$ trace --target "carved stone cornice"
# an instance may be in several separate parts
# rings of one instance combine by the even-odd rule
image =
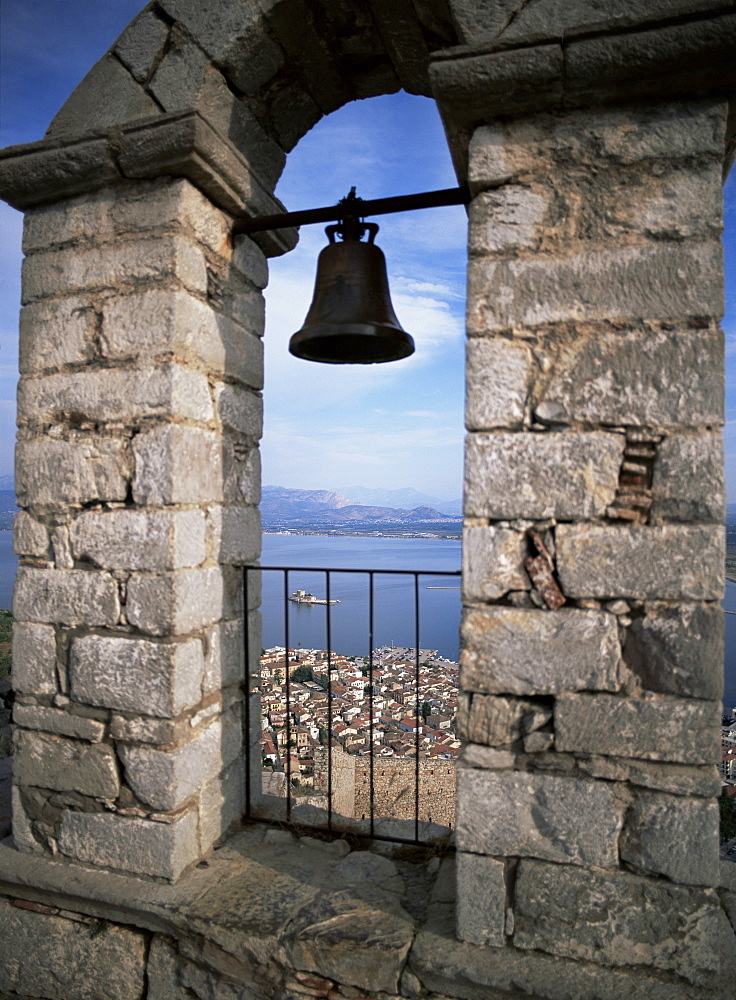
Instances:
[[[8,147],[0,152],[0,197],[17,209],[24,210],[76,196],[127,180],[168,176],[186,178],[207,195],[215,205],[235,216],[253,217],[285,211],[284,207],[255,176],[246,159],[232,143],[225,139],[196,111],[186,111],[129,124],[102,134],[88,133],[77,138],[60,140],[46,139],[33,143]],[[297,243],[296,230],[280,230],[261,233],[253,237],[269,257],[284,254]]]

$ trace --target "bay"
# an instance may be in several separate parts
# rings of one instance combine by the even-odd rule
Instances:
[[[413,575],[373,574],[373,628],[371,633],[369,573],[330,573],[330,599],[341,602],[329,607],[330,648],[345,655],[363,656],[379,646],[417,647],[417,628],[414,616],[415,585],[419,604],[418,629],[418,648],[435,649],[446,659],[457,660],[459,650],[460,578],[432,573],[460,570],[461,550],[460,540],[382,538],[378,537],[273,535],[263,535],[262,566],[320,567],[333,569],[410,570],[420,572],[416,585]],[[290,603],[287,596],[301,588],[321,599],[327,599],[327,581],[325,572],[291,571],[287,573],[263,571],[263,647],[287,644],[291,647],[327,648],[327,606]]]
[[[263,535],[263,566],[314,566],[336,568],[399,569],[453,571],[460,568],[460,541],[439,539],[407,539],[336,536]],[[420,612],[419,621],[419,646],[436,649],[447,659],[457,660],[460,590],[427,590],[427,587],[458,587],[458,578],[424,576],[419,579]],[[368,651],[368,577],[350,573],[333,575],[331,597],[342,602],[331,607],[331,647],[347,655],[365,655]],[[373,649],[381,645],[416,646],[413,613],[413,578],[401,576],[375,577]],[[263,572],[263,646],[284,645],[284,588],[289,594],[301,587],[320,597],[325,598],[325,573],[289,573],[285,582],[281,573]],[[300,641],[304,648],[326,647],[326,607],[289,604],[289,645],[296,646]],[[736,582],[728,581],[722,607],[733,614],[725,615],[724,709],[736,708]],[[12,531],[0,530],[0,609],[11,608],[13,581],[17,560],[12,550]]]

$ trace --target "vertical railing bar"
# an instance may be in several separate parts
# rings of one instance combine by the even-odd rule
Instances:
[[[331,592],[330,571],[325,569],[326,585],[326,632],[327,654],[328,684],[328,827],[328,831],[332,832],[332,818],[333,814],[332,803],[332,749],[331,742],[332,720],[331,679],[331,617],[330,606]]]
[[[371,687],[370,699],[371,703],[370,708],[371,715],[370,724],[370,740],[371,744],[369,758],[369,806],[370,836],[374,836],[375,816],[374,775],[373,740],[372,699],[373,665],[374,633],[374,574],[372,570],[369,574],[369,648],[368,669],[369,683]]]
[[[370,647],[368,673],[369,685],[369,744],[370,791],[371,799],[370,805],[371,827],[371,835],[373,835],[374,829],[374,793],[373,789],[374,775],[374,705],[373,690],[374,682],[373,671],[374,667],[373,660],[373,623],[371,616],[370,629]],[[371,577],[371,615],[372,617],[373,595],[373,581]]]
[[[332,637],[328,617],[327,626],[327,728],[327,829],[332,831],[332,676],[332,661],[330,655],[330,641]],[[329,600],[329,582],[328,584],[327,600]]]
[[[251,774],[254,764],[252,760],[252,751],[250,737],[251,720],[250,713],[250,704],[251,700],[250,683],[251,666],[249,652],[248,576],[248,568],[243,566],[243,641],[245,702],[244,713],[244,735],[246,770],[245,795],[245,819],[251,819]]]
[[[420,735],[419,729],[420,707],[419,689],[420,683],[420,669],[419,664],[420,660],[419,639],[419,574],[415,571],[414,578],[415,646],[415,731],[415,841],[419,843],[419,757]]]
[[[289,615],[288,586],[289,570],[285,568],[284,575],[284,622],[285,644],[284,658],[285,666],[286,710],[286,803],[286,812],[287,822],[290,821],[291,813],[290,791],[291,785],[291,767],[290,744],[291,740],[290,709],[290,684],[288,655],[289,647]]]

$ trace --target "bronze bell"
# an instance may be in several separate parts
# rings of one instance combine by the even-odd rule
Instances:
[[[394,312],[390,298],[384,253],[373,242],[379,227],[374,223],[364,223],[349,215],[340,225],[329,226],[325,231],[330,242],[319,255],[313,300],[302,328],[290,338],[289,352],[303,359],[332,364],[367,364],[389,362],[410,356],[415,350],[413,338],[403,330]],[[369,234],[368,242],[362,242],[360,238],[366,230]],[[340,242],[335,241],[335,234],[343,236]]]

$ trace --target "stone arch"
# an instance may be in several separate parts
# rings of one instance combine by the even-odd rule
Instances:
[[[515,988],[539,997],[618,995],[636,980],[676,997],[718,988],[719,942],[731,934],[719,905],[712,756],[716,749],[723,495],[719,426],[721,276],[719,175],[733,148],[736,20],[729,6],[701,0],[667,0],[642,16],[633,5],[465,0],[218,2],[159,0],[144,10],[69,99],[42,142],[2,153],[0,193],[27,215],[19,424],[19,491],[16,674],[20,711],[13,831],[20,850],[176,881],[242,813],[242,604],[238,568],[256,558],[263,258],[290,249],[294,233],[231,244],[231,215],[277,211],[272,192],[286,152],[320,115],[349,100],[402,86],[438,100],[459,176],[471,185],[468,332],[464,670],[458,722],[468,743],[458,781],[458,930],[461,947],[433,927],[417,939],[411,970],[433,992]]]
[[[195,5],[185,0],[154,0],[130,24],[105,56],[93,67],[52,121],[46,137],[57,139],[194,110],[246,155],[266,186],[273,187],[284,162],[284,156],[320,118],[348,102],[405,89],[411,93],[430,95],[428,69],[430,53],[458,41],[448,10],[443,4],[308,2],[304,0],[280,0],[274,3],[245,0],[224,4],[213,0]],[[110,98],[101,103],[101,92]]]

